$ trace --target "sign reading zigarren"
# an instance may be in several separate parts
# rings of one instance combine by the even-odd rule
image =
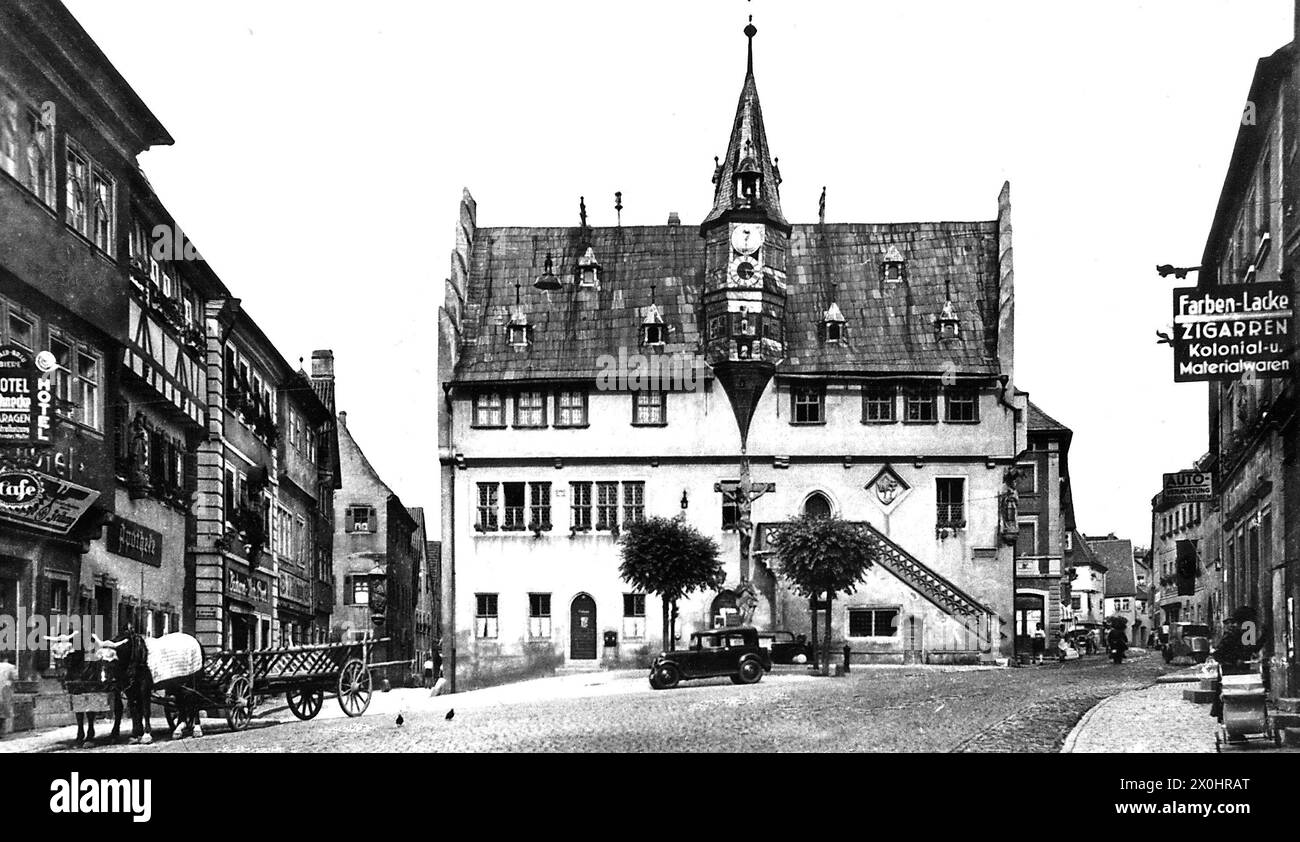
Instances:
[[[1173,291],[1175,382],[1186,382],[1239,379],[1244,376],[1265,377],[1288,377],[1293,370],[1294,326],[1294,305],[1292,293],[1287,282],[1276,282],[1196,288],[1178,288]]]
[[[40,374],[36,359],[27,351],[20,347],[11,345],[0,347],[0,445],[46,445],[51,443],[52,391],[49,379]]]

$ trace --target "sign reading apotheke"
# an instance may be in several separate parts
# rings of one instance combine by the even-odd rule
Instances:
[[[150,566],[160,567],[162,563],[162,550],[163,536],[157,531],[123,518],[118,518],[108,525],[107,534],[107,545],[110,552],[139,561]]]
[[[1175,382],[1188,382],[1242,379],[1246,377],[1288,377],[1293,373],[1294,327],[1294,304],[1292,292],[1284,281],[1194,288],[1177,288],[1173,290]]]
[[[42,373],[53,368],[53,362],[47,354],[34,356],[25,349],[14,345],[0,347],[0,445],[47,445],[52,443],[51,426],[53,421],[51,380]]]
[[[1212,475],[1208,472],[1189,470],[1163,474],[1163,494],[1166,502],[1203,502],[1212,500]]]

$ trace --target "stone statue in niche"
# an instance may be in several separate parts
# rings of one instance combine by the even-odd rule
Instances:
[[[128,494],[133,499],[137,499],[151,492],[149,473],[149,431],[147,419],[143,413],[138,411],[130,426],[128,481]]]
[[[759,602],[756,589],[751,581],[743,581],[735,590],[737,596],[736,604],[741,620],[741,625],[748,626],[752,625]]]

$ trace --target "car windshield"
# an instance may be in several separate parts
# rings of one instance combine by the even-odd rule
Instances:
[[[722,648],[723,644],[721,639],[715,635],[693,635],[692,649],[699,650],[708,650]]]

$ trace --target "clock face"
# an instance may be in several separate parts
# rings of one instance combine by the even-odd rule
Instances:
[[[761,268],[755,259],[744,257],[733,259],[728,270],[729,280],[734,284],[751,287],[761,284]]]
[[[764,239],[764,230],[762,226],[751,224],[743,224],[735,227],[732,232],[732,244],[734,249],[741,254],[749,255],[753,254],[762,246]]]

